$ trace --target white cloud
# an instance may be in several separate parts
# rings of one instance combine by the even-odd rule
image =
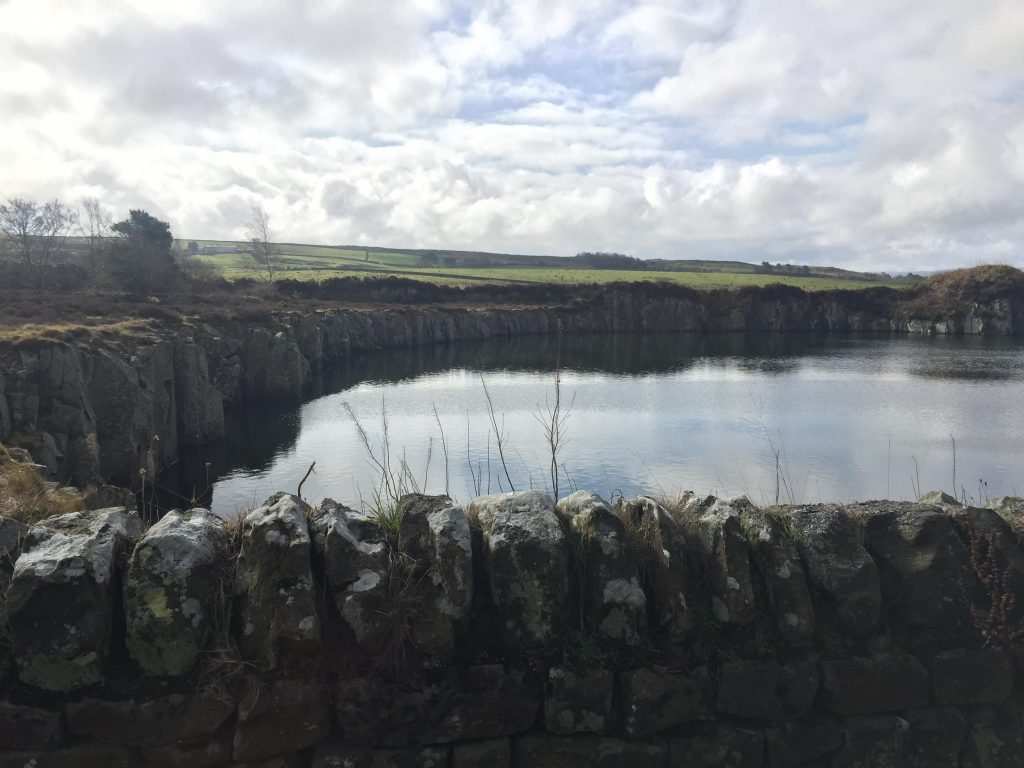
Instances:
[[[244,210],[257,198],[269,207],[282,239],[560,253],[599,248],[639,255],[817,261],[897,270],[1001,259],[1024,265],[1024,6],[1019,1],[815,0],[519,0],[272,1],[260,3],[136,0],[0,1],[0,165],[4,170],[0,194],[102,196],[112,208],[145,205],[190,237],[240,237]]]

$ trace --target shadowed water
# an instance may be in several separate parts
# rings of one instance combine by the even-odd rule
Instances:
[[[388,414],[392,462],[396,472],[403,456],[419,484],[432,493],[444,492],[446,483],[441,434],[432,409],[436,408],[448,442],[448,491],[457,499],[508,489],[489,422],[481,377],[485,378],[505,435],[508,470],[516,489],[551,487],[543,430],[535,416],[553,396],[554,369],[562,369],[562,401],[570,408],[560,470],[561,493],[584,487],[604,494],[675,493],[684,489],[727,495],[745,493],[758,502],[844,501],[882,497],[913,498],[915,488],[953,490],[953,437],[956,441],[956,492],[976,498],[1024,492],[1024,346],[1018,340],[994,339],[765,336],[620,335],[567,338],[528,338],[374,353],[354,358],[317,386],[321,394],[298,408],[276,411],[266,409],[240,416],[229,441],[186,457],[177,492],[202,498],[205,485],[212,486],[212,507],[228,515],[279,490],[294,491],[312,461],[317,466],[302,490],[308,501],[329,496],[355,505],[370,496],[379,479],[342,404],[347,402],[361,419],[375,447],[382,447],[382,406]]]

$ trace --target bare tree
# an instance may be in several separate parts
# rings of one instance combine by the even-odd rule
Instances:
[[[66,259],[68,252],[68,240],[77,227],[78,223],[78,211],[73,207],[67,205],[56,198],[44,204],[41,209],[40,244],[38,264],[43,267],[62,262]]]
[[[67,251],[67,241],[77,221],[77,212],[71,207],[56,199],[42,204],[23,198],[14,197],[0,206],[0,230],[15,258],[28,268],[44,267],[62,260]]]
[[[39,217],[39,205],[34,201],[14,196],[0,206],[0,229],[5,237],[6,251],[14,258],[26,266],[33,266],[34,240],[37,233]]]
[[[247,224],[247,236],[250,242],[252,256],[261,269],[265,270],[269,282],[273,282],[274,276],[276,251],[272,242],[273,236],[269,215],[261,204],[255,204],[251,207],[250,218]]]
[[[105,238],[111,235],[112,218],[102,206],[98,198],[85,198],[81,205],[83,214],[80,224],[80,229],[86,241],[86,264],[95,273],[98,269],[100,262]]]

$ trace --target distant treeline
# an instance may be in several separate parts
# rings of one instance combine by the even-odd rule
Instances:
[[[894,277],[887,273],[861,273],[833,267],[762,262],[758,265],[741,262],[728,262],[696,260],[641,259],[617,252],[593,252],[586,251],[575,254],[573,261],[583,268],[678,272],[683,271],[706,272],[719,272],[723,271],[810,277],[815,276],[845,279],[892,281]],[[908,278],[917,278],[910,274]]]

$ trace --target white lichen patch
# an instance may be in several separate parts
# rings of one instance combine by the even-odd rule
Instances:
[[[181,613],[191,622],[194,627],[198,627],[201,623],[203,619],[203,612],[201,603],[196,598],[188,598],[181,604]]]
[[[288,537],[278,530],[272,528],[265,533],[265,540],[270,546],[286,547],[288,544]]]
[[[603,593],[603,603],[610,604],[626,605],[637,608],[643,608],[646,604],[646,597],[635,576],[628,579],[611,579],[605,585]]]
[[[378,572],[370,570],[363,570],[359,572],[359,579],[349,586],[349,591],[357,593],[369,591],[377,587],[382,582],[382,577]]]

